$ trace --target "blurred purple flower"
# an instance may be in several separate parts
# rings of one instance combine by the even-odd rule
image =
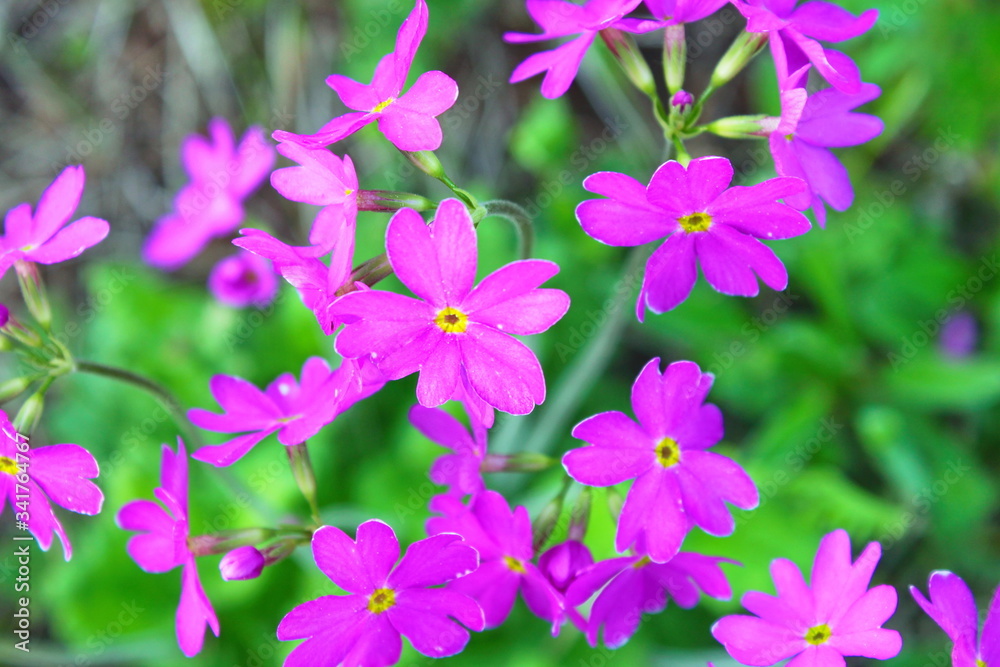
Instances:
[[[910,592],[918,604],[942,629],[953,644],[952,659],[953,667],[980,667],[1000,662],[1000,589],[995,592],[980,637],[979,628],[979,615],[975,600],[969,588],[961,578],[949,571],[934,571],[929,578],[928,587],[931,600],[927,600],[914,585],[910,587]]]
[[[478,256],[475,227],[466,206],[454,198],[442,201],[430,226],[413,209],[402,209],[391,218],[386,234],[386,249],[391,266],[403,284],[417,295],[417,299],[385,291],[360,291],[345,295],[328,308],[332,317],[347,321],[334,343],[338,353],[347,358],[367,357],[392,381],[419,371],[416,395],[421,406],[436,407],[455,396],[464,377],[477,396],[496,409],[515,414],[526,414],[545,399],[545,386],[543,372],[532,350],[511,336],[542,333],[560,319],[568,309],[570,299],[562,290],[537,288],[559,271],[555,263],[543,260],[524,260],[510,263],[489,274],[473,290]]]
[[[323,526],[313,534],[312,549],[317,566],[334,584],[348,592],[343,596],[327,595],[295,607],[281,621],[277,630],[278,640],[306,639],[285,660],[285,667],[312,667],[318,665],[361,665],[380,667],[396,664],[401,654],[401,635],[406,636],[417,651],[424,655],[437,658],[454,655],[462,651],[470,638],[467,628],[477,632],[483,630],[483,612],[475,601],[451,588],[431,588],[461,578],[476,570],[479,560],[475,550],[455,535],[438,535],[412,543],[399,561],[399,544],[392,529],[381,521],[371,520],[359,525],[355,541],[337,527]]]
[[[75,257],[104,239],[110,230],[106,220],[87,216],[67,224],[78,206],[85,184],[85,174],[83,166],[67,166],[43,192],[34,215],[29,203],[23,203],[9,210],[4,219],[4,234],[0,239],[0,278],[17,261],[22,260],[48,264],[58,263]]]
[[[419,76],[406,94],[401,94],[416,52],[426,32],[428,24],[428,10],[425,0],[417,0],[415,7],[399,29],[394,52],[383,57],[377,65],[371,84],[365,85],[338,74],[329,75],[326,82],[338,95],[345,106],[355,111],[333,119],[313,135],[299,135],[279,130],[272,135],[278,142],[291,141],[310,148],[319,148],[343,139],[366,125],[376,121],[383,134],[401,151],[437,150],[442,140],[442,130],[436,117],[451,107],[458,98],[458,86],[449,76],[439,71],[427,72]]]
[[[858,656],[884,660],[897,656],[903,642],[898,631],[880,628],[896,610],[897,593],[891,585],[881,585],[868,590],[872,575],[881,555],[881,546],[876,542],[870,543],[858,559],[852,564],[850,539],[845,530],[836,530],[822,539],[814,561],[810,586],[806,585],[797,566],[787,559],[774,559],[770,566],[778,596],[752,591],[745,594],[741,601],[744,607],[756,616],[732,615],[720,619],[712,628],[712,633],[734,659],[745,665],[766,666],[793,657],[788,666],[844,667],[844,656]]]
[[[723,437],[722,414],[715,404],[702,404],[715,379],[689,360],[671,363],[661,377],[658,357],[645,365],[632,387],[631,403],[639,424],[620,412],[602,412],[579,423],[571,434],[591,445],[568,451],[562,461],[570,477],[584,485],[606,487],[634,479],[619,519],[615,548],[620,552],[639,542],[653,561],[663,563],[673,558],[693,523],[714,536],[730,535],[735,525],[725,501],[748,510],[758,505],[758,490],[744,470],[729,458],[707,451]]]
[[[16,519],[23,522],[35,537],[41,549],[47,551],[53,542],[53,535],[57,535],[62,543],[65,561],[71,560],[72,546],[62,526],[52,509],[52,503],[79,514],[96,515],[101,511],[104,497],[99,488],[89,480],[97,477],[99,473],[98,465],[94,457],[84,448],[74,444],[60,444],[27,449],[27,438],[17,433],[5,413],[0,409],[0,514],[5,509],[8,499]],[[17,479],[22,474],[28,481]],[[24,510],[26,499],[28,511]]]
[[[467,507],[455,496],[443,495],[433,498],[431,509],[442,514],[427,520],[427,532],[432,535],[456,533],[479,553],[480,565],[474,573],[449,584],[449,589],[470,596],[480,604],[485,614],[485,628],[493,628],[502,624],[509,614],[519,590],[532,613],[552,623],[552,631],[555,635],[562,624],[564,610],[561,596],[533,563],[532,528],[527,510],[521,505],[512,512],[505,498],[497,492],[488,490],[474,496]]]
[[[540,555],[538,561],[538,568],[557,591],[564,596],[577,579],[594,564],[593,556],[588,548],[581,541],[570,539],[551,547]],[[567,601],[564,615],[582,632],[587,633],[587,620]]]
[[[162,573],[182,565],[182,588],[175,624],[178,643],[185,656],[192,657],[201,651],[206,624],[218,637],[219,627],[218,619],[200,583],[195,557],[189,542],[188,487],[188,472],[187,457],[183,441],[179,437],[176,454],[165,444],[162,449],[161,484],[154,492],[162,506],[148,500],[134,500],[123,506],[115,519],[120,529],[141,532],[130,538],[127,547],[130,556],[145,572]]]
[[[527,11],[544,32],[537,34],[509,32],[503,36],[506,41],[514,43],[535,42],[575,35],[573,39],[552,50],[538,53],[531,56],[515,68],[510,78],[510,83],[518,83],[545,71],[541,88],[542,96],[553,99],[564,94],[573,82],[585,54],[599,32],[606,28],[614,28],[628,32],[639,33],[649,32],[665,25],[664,21],[629,19],[622,18],[637,7],[641,0],[588,0],[583,6],[564,0],[527,0]]]
[[[974,353],[979,339],[978,325],[974,315],[967,311],[961,311],[951,316],[942,324],[939,342],[940,348],[944,354],[955,359],[966,358]]]
[[[585,189],[608,198],[582,201],[575,212],[585,232],[602,243],[615,246],[637,246],[666,237],[665,241],[649,258],[635,313],[641,322],[647,307],[656,314],[671,310],[687,299],[696,281],[698,262],[709,284],[724,295],[757,296],[759,288],[755,273],[771,288],[782,291],[787,285],[787,270],[772,250],[757,239],[784,239],[804,234],[811,226],[806,216],[777,200],[805,190],[805,182],[795,178],[775,178],[753,186],[728,187],[733,177],[733,166],[723,157],[705,157],[692,160],[686,169],[677,161],[666,162],[653,175],[647,187],[628,175],[612,172],[599,172],[584,179]]]
[[[596,594],[585,631],[589,644],[595,647],[603,627],[603,641],[608,648],[615,649],[625,644],[637,630],[643,613],[659,613],[665,609],[668,599],[672,598],[682,608],[691,609],[697,604],[701,592],[716,599],[729,599],[732,594],[728,581],[720,566],[721,562],[738,563],[729,559],[682,551],[665,563],[655,563],[639,549],[639,554],[598,562],[581,572],[566,592],[566,604],[575,607],[584,603]]]
[[[143,258],[147,263],[165,270],[178,269],[198,254],[211,239],[226,235],[237,229],[245,217],[242,203],[263,181],[272,168],[275,158],[274,148],[267,142],[260,127],[248,128],[237,147],[230,124],[223,118],[213,118],[208,125],[210,139],[194,133],[186,138],[181,149],[182,162],[191,180],[176,196],[173,211],[159,219],[143,247]]]
[[[218,263],[210,273],[208,283],[210,291],[221,302],[227,305],[239,308],[250,306],[264,307],[274,299],[278,288],[277,279],[270,263],[265,259],[249,252],[242,251],[237,254],[225,258]]]

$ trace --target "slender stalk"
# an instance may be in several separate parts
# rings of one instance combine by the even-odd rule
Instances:
[[[532,220],[525,209],[516,203],[506,200],[491,200],[483,204],[487,216],[494,216],[504,218],[513,224],[518,234],[519,244],[519,252],[521,259],[527,259],[532,256],[534,241],[534,230]]]
[[[169,412],[178,426],[185,434],[186,439],[195,447],[199,448],[205,445],[203,440],[188,419],[180,403],[169,390],[162,385],[150,379],[127,370],[94,362],[78,360],[75,363],[76,370],[118,380],[140,388],[154,396]]]

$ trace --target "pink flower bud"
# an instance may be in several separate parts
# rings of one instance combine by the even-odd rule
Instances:
[[[692,95],[685,90],[681,89],[676,92],[671,98],[670,104],[682,114],[688,111],[694,103],[694,99]]]
[[[220,563],[220,570],[222,578],[228,581],[253,579],[258,577],[261,573],[265,564],[265,557],[258,549],[250,545],[246,545],[232,550],[225,554]]]

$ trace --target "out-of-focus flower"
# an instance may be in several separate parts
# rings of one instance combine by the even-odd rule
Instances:
[[[268,260],[249,252],[242,251],[220,261],[213,269],[209,276],[208,284],[211,292],[221,303],[240,308],[250,306],[264,307],[274,299],[278,289],[277,278]]]

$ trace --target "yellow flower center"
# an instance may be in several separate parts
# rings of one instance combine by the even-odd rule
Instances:
[[[4,456],[0,456],[0,472],[15,475],[17,474],[19,470],[15,460]]]
[[[503,560],[508,569],[519,574],[524,574],[526,570],[522,562],[521,561],[510,556],[505,556]]]
[[[344,195],[347,196],[351,195],[354,191],[353,189],[348,188],[344,190]]]
[[[386,588],[375,589],[370,598],[367,606],[369,611],[376,614],[380,614],[391,608],[396,604],[394,590]]]
[[[633,568],[639,569],[651,563],[651,560],[649,556],[645,556],[633,564]]]
[[[378,104],[373,108],[372,113],[377,113],[382,111],[395,101],[394,98],[391,97]]]
[[[977,658],[976,663],[976,667],[987,667],[987,665],[986,661]]]
[[[804,638],[807,643],[814,645],[820,645],[825,643],[831,638],[831,630],[827,624],[823,624],[812,627],[808,630]]]
[[[443,331],[447,333],[463,333],[467,330],[468,316],[459,310],[449,307],[447,307],[438,312],[433,322]]]
[[[676,441],[668,437],[661,440],[657,445],[655,451],[658,462],[665,468],[671,467],[679,463],[681,456],[680,449]]]
[[[680,217],[678,221],[684,231],[690,233],[707,231],[710,227],[712,223],[712,217],[706,213],[699,212]]]

